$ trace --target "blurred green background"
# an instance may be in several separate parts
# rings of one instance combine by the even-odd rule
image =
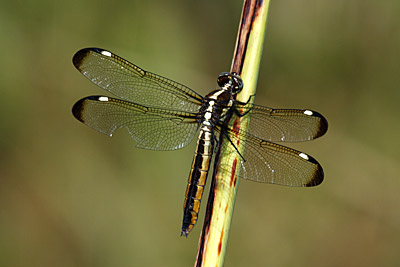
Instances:
[[[0,266],[193,266],[206,201],[203,201],[199,223],[187,239],[179,236],[186,183],[194,150],[194,144],[180,151],[158,152],[137,149],[126,131],[118,131],[113,139],[102,135],[76,121],[71,114],[71,107],[81,97],[106,93],[82,76],[71,63],[72,55],[81,48],[93,46],[108,49],[142,67],[187,85],[203,94],[216,87],[216,77],[220,72],[229,70],[242,6],[242,1],[114,1],[49,1],[17,0],[1,2],[0,15],[1,52],[0,71]],[[326,176],[324,183],[317,188],[292,188],[241,181],[239,188],[227,252],[225,266],[400,266],[400,175],[399,106],[400,63],[400,1],[347,0],[327,1],[273,0],[270,7],[267,35],[255,103],[278,108],[309,108],[319,111],[328,119],[330,128],[325,136],[316,141],[289,145],[312,155],[323,165]]]

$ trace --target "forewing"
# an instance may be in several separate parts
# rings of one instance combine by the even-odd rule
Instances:
[[[73,58],[73,64],[80,72],[90,80],[97,85],[122,99],[143,105],[164,108],[168,108],[190,112],[197,112],[202,99],[202,97],[188,87],[158,75],[146,71],[124,59],[108,51],[97,48],[86,48],[77,52]]]
[[[257,105],[247,105],[244,107],[236,107],[242,113],[248,112],[249,108],[251,110],[250,121],[248,132],[253,135],[264,140],[275,142],[290,142],[311,140],[320,137],[326,133],[328,126],[327,120],[318,112],[306,109],[274,109]]]
[[[196,120],[196,114],[168,109],[153,108],[122,100],[104,96],[91,96],[79,100],[74,106],[72,111],[74,116],[80,121],[92,128],[104,134],[111,136],[117,128],[126,128],[134,140],[138,143],[137,146],[145,149],[162,150],[173,150],[181,148],[190,143],[196,133],[198,128],[198,124]]]

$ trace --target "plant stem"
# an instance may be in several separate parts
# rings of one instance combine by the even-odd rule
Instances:
[[[202,232],[199,242],[199,246],[195,266],[223,266],[229,232],[238,184],[237,182],[241,164],[241,159],[238,151],[243,155],[244,147],[244,143],[237,144],[238,152],[231,146],[225,146],[223,150],[220,145],[217,152],[213,175]],[[261,58],[263,44],[266,27],[269,0],[245,0],[244,2],[231,71],[239,74],[243,81],[244,87],[241,93],[237,95],[236,101],[247,102],[249,99],[254,100],[255,93],[258,75],[258,71]],[[234,127],[246,130],[249,120],[248,116],[234,118],[229,124]],[[228,142],[221,133],[219,143]],[[221,165],[226,170],[229,165],[230,172],[222,171]]]

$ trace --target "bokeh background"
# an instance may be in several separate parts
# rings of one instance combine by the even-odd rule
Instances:
[[[73,66],[71,60],[74,53],[81,48],[95,46],[107,49],[147,69],[185,84],[203,94],[216,87],[215,79],[220,72],[229,70],[242,5],[242,1],[192,1],[176,0],[166,1],[72,0],[66,1],[2,0],[0,13],[0,266],[193,266],[205,205],[204,200],[199,223],[187,239],[179,237],[186,184],[195,144],[179,151],[157,152],[137,149],[126,131],[120,129],[112,139],[100,134],[76,121],[71,114],[71,107],[81,97],[105,93],[82,76]],[[323,166],[326,176],[324,183],[317,188],[292,188],[241,181],[239,188],[224,266],[400,266],[400,260],[400,160],[399,122],[400,46],[400,1],[348,0],[326,1],[272,0],[256,99],[256,103],[278,108],[310,108],[318,111],[328,118],[330,128],[325,136],[312,142],[289,145],[315,156]]]

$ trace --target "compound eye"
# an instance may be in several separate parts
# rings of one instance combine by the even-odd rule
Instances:
[[[238,76],[235,72],[232,77],[232,89],[231,89],[234,94],[238,93],[242,90],[243,86],[243,82],[239,75]]]
[[[226,72],[224,72],[220,74],[217,80],[218,85],[222,88],[225,87],[225,88],[230,90],[233,94],[235,94],[241,91],[243,87],[243,83],[242,80],[238,74],[234,72],[230,73]]]
[[[230,73],[226,72],[224,72],[220,74],[217,79],[217,83],[220,87],[224,87],[226,84],[230,82],[231,78]]]

